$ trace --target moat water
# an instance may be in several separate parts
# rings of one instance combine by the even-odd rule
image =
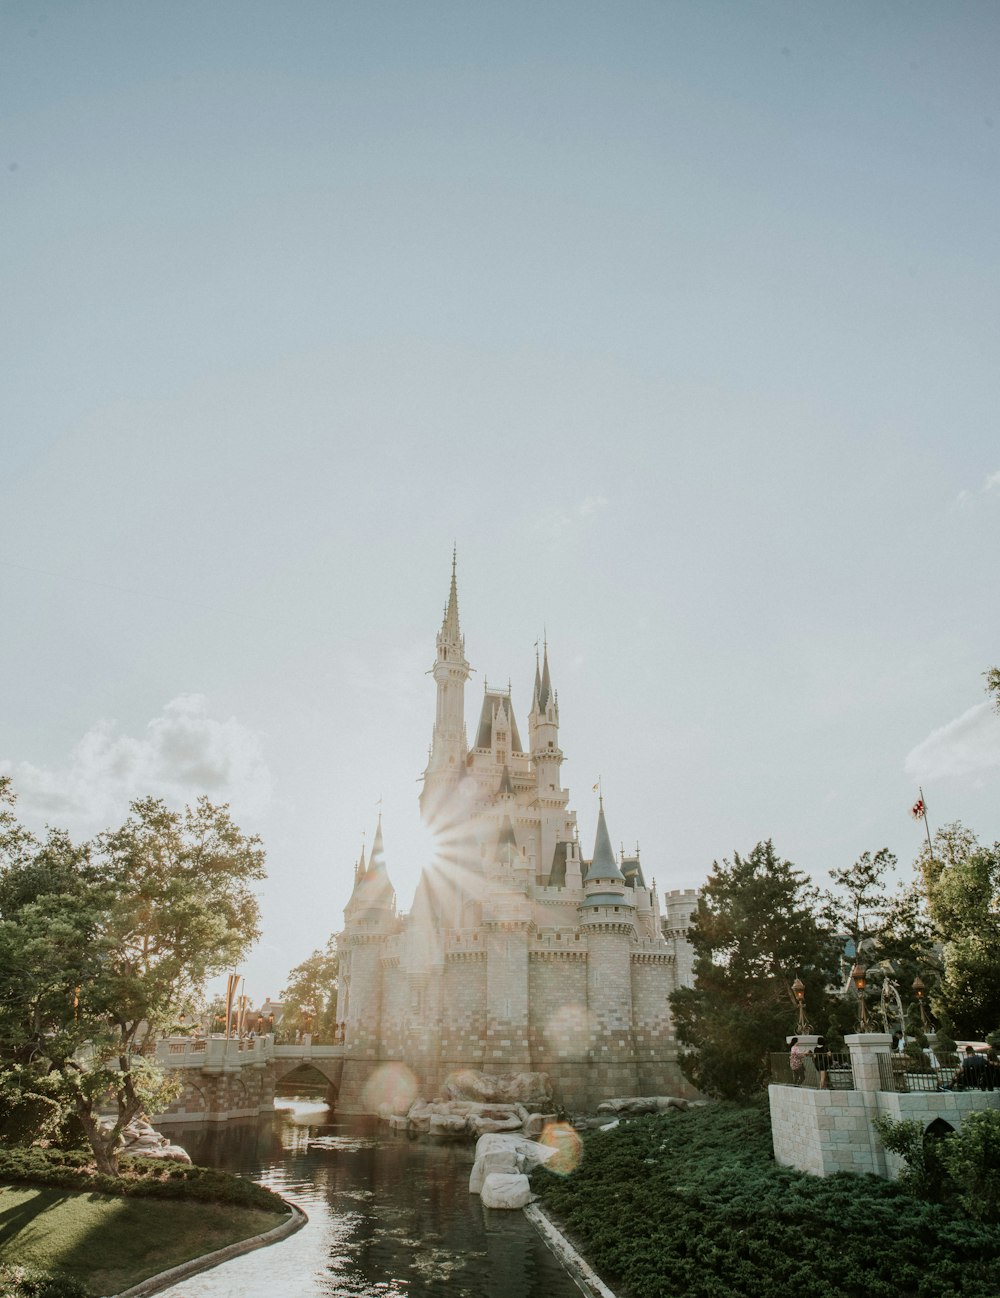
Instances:
[[[295,1102],[289,1110],[259,1121],[169,1128],[170,1137],[187,1149],[195,1163],[224,1168],[261,1182],[302,1207],[310,1222],[292,1237],[224,1264],[169,1289],[170,1298],[329,1298],[342,1295],[374,1298],[580,1298],[580,1290],[521,1212],[489,1210],[467,1189],[474,1153],[473,1145],[434,1142],[393,1133],[372,1119],[339,1118],[323,1105]]]

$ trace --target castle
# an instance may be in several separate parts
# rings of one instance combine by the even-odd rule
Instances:
[[[439,843],[438,857],[423,870],[409,915],[398,914],[385,860],[381,819],[367,864],[362,851],[337,944],[340,960],[337,1019],[346,1024],[338,1108],[345,1112],[374,1111],[381,1104],[401,1105],[412,1095],[434,1096],[451,1073],[471,1069],[493,1074],[547,1072],[557,1104],[581,1112],[615,1096],[687,1093],[689,1089],[679,1070],[668,999],[672,990],[691,981],[691,950],[685,934],[698,894],[691,890],[667,892],[662,910],[655,886],[648,886],[638,852],[615,858],[601,800],[593,854],[584,859],[568,794],[560,783],[559,702],[551,680],[547,644],[536,667],[526,746],[522,741],[509,689],[486,688],[471,748],[466,737],[464,694],[471,670],[460,628],[455,561],[433,669],[437,695],[432,740],[420,796],[421,815]]]

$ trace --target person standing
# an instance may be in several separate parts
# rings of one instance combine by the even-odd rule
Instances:
[[[829,1071],[832,1060],[831,1052],[826,1047],[824,1036],[818,1036],[813,1052],[813,1060],[818,1076],[818,1089],[829,1089]]]
[[[805,1062],[808,1052],[800,1046],[798,1037],[792,1037],[790,1044],[789,1061],[793,1085],[800,1085],[804,1082],[805,1068]]]

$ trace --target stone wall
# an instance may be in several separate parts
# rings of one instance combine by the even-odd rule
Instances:
[[[772,1084],[768,1090],[775,1161],[822,1177],[842,1171],[896,1178],[902,1167],[900,1159],[884,1150],[871,1122],[882,1114],[897,1120],[917,1119],[926,1127],[939,1117],[958,1130],[965,1113],[1000,1107],[1000,1092],[901,1092],[879,1090],[878,1054],[888,1054],[892,1038],[886,1034],[871,1033],[848,1036],[855,1090],[820,1090],[804,1086]]]

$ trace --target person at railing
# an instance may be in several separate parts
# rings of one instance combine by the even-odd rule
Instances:
[[[832,1060],[831,1052],[827,1049],[824,1036],[818,1036],[812,1055],[814,1064],[818,1077],[818,1089],[829,1089],[829,1071]]]
[[[970,1044],[965,1049],[965,1056],[953,1075],[949,1084],[945,1089],[977,1089],[982,1090],[993,1089],[993,1085],[988,1062],[985,1056],[976,1052]]]
[[[810,1053],[798,1044],[800,1038],[792,1037],[790,1044],[789,1059],[792,1081],[794,1085],[800,1085],[804,1082],[805,1070],[805,1060]]]

